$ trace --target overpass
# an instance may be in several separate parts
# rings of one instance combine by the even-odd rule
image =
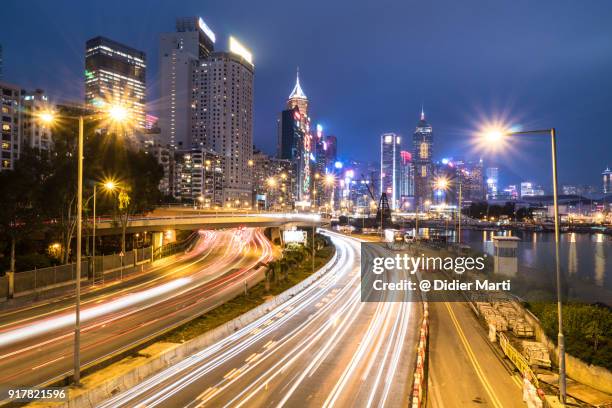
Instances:
[[[248,227],[279,227],[306,226],[319,226],[327,222],[321,218],[319,214],[307,213],[224,213],[210,214],[195,213],[189,214],[134,217],[129,219],[126,230],[127,233],[150,232],[160,232],[168,230],[224,229],[243,226]],[[96,235],[113,235],[121,233],[121,226],[118,220],[104,219],[96,221]]]

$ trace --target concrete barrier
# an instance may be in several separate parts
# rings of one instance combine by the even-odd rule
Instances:
[[[177,362],[227,337],[281,305],[322,277],[329,271],[336,261],[337,257],[337,252],[329,262],[318,271],[303,281],[261,305],[234,319],[202,335],[152,356],[143,364],[117,376],[95,384],[91,389],[70,389],[68,402],[56,406],[60,407],[73,408],[94,407],[101,402],[140,383],[148,377],[157,373]],[[263,274],[263,267],[258,270],[256,274]],[[87,377],[83,382],[87,383]]]
[[[417,358],[413,377],[414,379],[410,403],[411,408],[421,408],[425,402],[427,385],[427,363],[429,327],[428,314],[428,303],[424,300],[423,307],[423,319],[421,325],[419,342],[417,348]]]

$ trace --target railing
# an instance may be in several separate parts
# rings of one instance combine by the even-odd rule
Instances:
[[[87,257],[82,261],[81,272],[81,280],[89,282],[93,285],[102,284],[106,281],[121,279],[134,273],[141,272],[144,267],[137,267],[147,263],[173,255],[179,252],[189,250],[197,240],[199,234],[195,232],[186,239],[180,242],[171,243],[158,248],[154,252],[152,247],[137,248],[124,254],[99,255],[94,257]],[[76,278],[76,263],[66,264],[14,273],[11,279],[9,275],[0,277],[0,299],[8,299],[12,297],[36,293],[73,284]]]
[[[500,332],[499,335],[499,342],[500,346],[504,353],[515,366],[523,376],[527,376],[529,378],[536,388],[539,388],[539,383],[537,377],[526,360],[517,349],[512,346],[509,341],[505,334]]]

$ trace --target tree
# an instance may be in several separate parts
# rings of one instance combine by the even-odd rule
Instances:
[[[127,189],[122,189],[118,195],[118,207],[122,233],[121,248],[122,253],[125,254],[126,248],[126,238],[125,240],[127,224],[129,219],[131,198],[128,193]]]
[[[5,171],[0,173],[0,233],[10,241],[10,254],[9,271],[16,272],[16,247],[21,240],[28,235],[40,225],[40,214],[37,209],[41,197],[37,188],[40,183],[44,181],[46,171],[44,163],[38,158],[37,153],[27,147],[23,147],[21,157],[16,163],[13,171]]]

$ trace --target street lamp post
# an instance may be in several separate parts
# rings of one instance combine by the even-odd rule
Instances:
[[[557,305],[558,319],[558,342],[559,354],[558,358],[559,372],[559,398],[563,404],[566,400],[566,378],[565,355],[565,349],[562,318],[562,305],[561,276],[559,251],[560,233],[559,211],[558,204],[558,192],[557,159],[556,132],[554,127],[549,129],[523,131],[514,131],[494,130],[489,132],[485,135],[492,141],[497,141],[504,136],[525,135],[549,135],[551,143],[552,169],[553,185],[553,196],[555,236],[555,256],[556,278]]]
[[[94,183],[93,190],[93,213],[92,232],[92,236],[93,240],[92,245],[92,275],[93,283],[95,283],[96,277],[95,275],[96,271],[95,265],[96,261],[95,256],[96,234],[96,199],[97,183]]]
[[[78,121],[79,132],[78,133],[78,157],[77,155],[78,165],[77,194],[77,244],[76,267],[76,293],[75,316],[74,345],[74,381],[76,385],[80,385],[80,305],[81,273],[81,264],[82,214],[82,197],[83,165],[83,150],[84,138],[83,133],[84,121],[83,116],[79,116]]]
[[[93,261],[91,265],[92,265],[92,278],[95,284],[96,274],[95,276],[96,271],[95,264],[96,266],[95,257],[96,235],[96,223],[97,225],[96,216],[96,211],[97,189],[98,183],[96,182],[93,186],[93,212],[92,235],[93,239],[92,248],[92,257]],[[108,191],[112,191],[116,188],[116,183],[110,179],[102,184],[103,188]],[[104,271],[102,271],[102,278],[103,276]],[[104,281],[101,282],[104,283]]]
[[[459,186],[458,207],[458,221],[457,236],[457,240],[458,244],[461,244],[461,222],[462,202],[462,183],[463,182],[459,181]]]
[[[80,385],[80,306],[82,262],[82,218],[83,196],[83,161],[84,139],[84,115],[80,115],[76,118],[78,122],[77,163],[77,193],[76,238],[76,261],[75,318],[74,341],[74,372],[73,377],[75,385]],[[111,106],[108,112],[109,117],[114,121],[121,122],[125,121],[128,114],[125,108],[121,106]],[[44,112],[39,115],[40,120],[51,125],[55,119],[54,112]],[[98,113],[86,117],[99,117]],[[67,119],[75,119],[75,117],[67,117]]]

